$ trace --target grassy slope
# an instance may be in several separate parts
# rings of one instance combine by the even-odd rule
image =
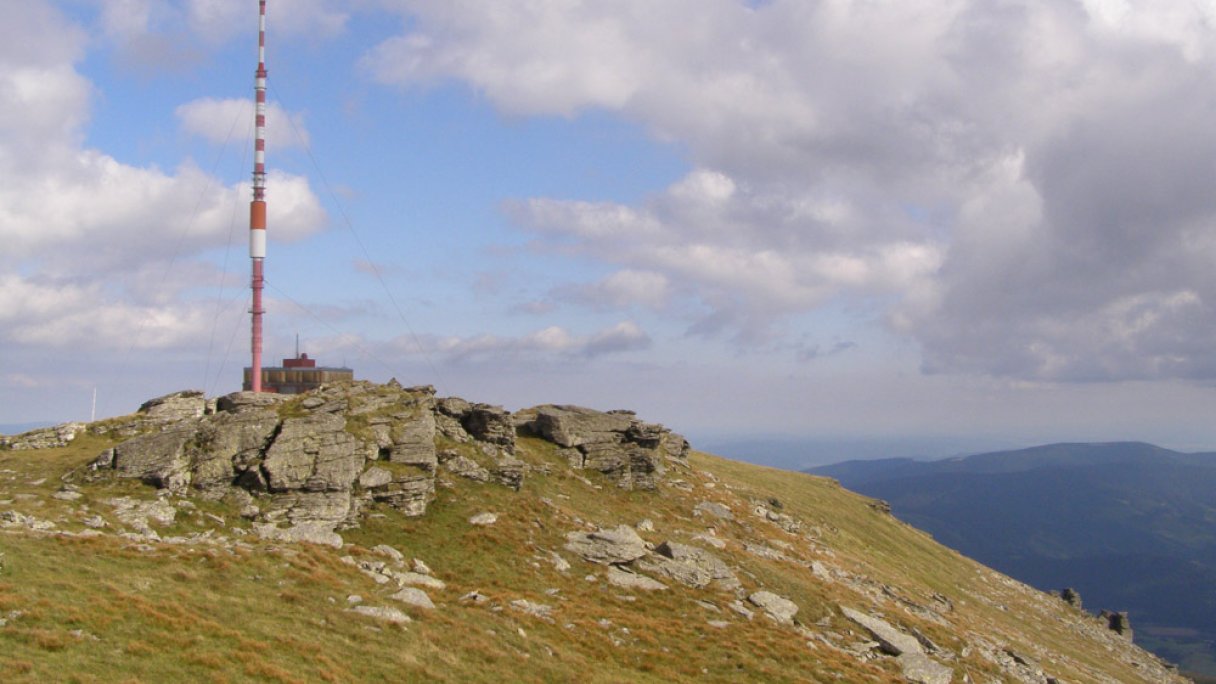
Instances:
[[[35,452],[0,452],[0,512],[12,510],[55,522],[59,530],[82,531],[84,517],[101,514],[112,525],[91,539],[0,529],[0,617],[10,616],[0,631],[0,681],[504,681],[659,682],[697,678],[703,681],[903,681],[890,658],[867,662],[759,617],[749,622],[725,608],[734,597],[709,587],[633,593],[602,582],[603,570],[561,549],[568,531],[651,519],[657,531],[642,534],[648,541],[685,540],[712,527],[729,545],[717,553],[740,571],[747,589],[764,588],[790,598],[800,607],[799,621],[818,633],[835,633],[846,643],[866,640],[836,609],[841,604],[884,615],[960,656],[952,665],[983,681],[1000,673],[959,636],[969,629],[1035,658],[1050,673],[1066,681],[1137,680],[1101,642],[1082,638],[1075,629],[1085,618],[1044,595],[1028,590],[950,551],[827,480],[694,454],[692,471],[674,470],[667,480],[687,480],[693,491],[665,485],[659,492],[622,492],[595,474],[572,473],[540,440],[520,439],[520,457],[534,465],[548,465],[550,474],[531,473],[519,493],[451,478],[425,516],[408,519],[389,509],[375,509],[361,529],[345,531],[346,549],[247,541],[231,531],[247,525],[225,504],[195,501],[198,511],[183,510],[162,537],[216,528],[207,514],[223,516],[229,528],[215,531],[247,545],[144,544],[113,535],[119,525],[106,499],[122,495],[153,499],[152,489],[130,482],[105,481],[82,486],[85,498],[71,503],[51,498],[61,475],[88,462],[107,444],[86,436],[68,448]],[[394,605],[387,590],[339,559],[342,554],[373,558],[370,548],[383,542],[425,561],[449,586],[431,593],[438,611],[407,610],[415,620],[394,627],[351,612],[346,597],[358,593],[367,605]],[[804,524],[803,534],[791,534],[750,513],[748,500],[773,498]],[[898,605],[930,605],[936,593],[954,602],[942,625],[901,609]],[[733,506],[733,522],[693,517],[693,505],[707,499]],[[553,606],[552,622],[525,615],[509,605],[520,598]],[[817,558],[858,581],[819,581],[806,567]],[[745,552],[742,540],[782,547],[790,560],[769,560]],[[468,525],[468,517],[482,510],[499,513],[499,522],[486,528]],[[573,564],[570,572],[557,572],[549,558],[555,550]],[[481,606],[458,598],[474,589],[492,599]],[[720,606],[721,613],[706,609],[697,598]],[[708,620],[726,620],[727,628],[710,627]]]

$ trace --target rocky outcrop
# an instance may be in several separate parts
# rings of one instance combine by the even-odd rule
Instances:
[[[602,412],[575,406],[545,405],[518,414],[515,423],[521,429],[559,445],[571,467],[598,471],[616,479],[618,486],[628,489],[655,489],[669,462],[684,463],[689,449],[687,440],[662,426],[639,421],[631,411]]]
[[[194,493],[217,499],[237,490],[251,500],[246,509],[262,537],[334,543],[333,529],[356,524],[366,507],[379,502],[414,516],[424,514],[434,495],[440,471],[478,482],[496,482],[518,491],[530,467],[515,457],[517,431],[537,436],[559,445],[574,468],[600,470],[625,488],[653,489],[668,463],[683,463],[689,448],[685,439],[662,426],[638,421],[631,412],[603,412],[571,406],[543,406],[513,414],[498,406],[468,402],[458,398],[437,398],[431,386],[406,388],[392,380],[384,385],[360,382],[334,384],[300,396],[239,392],[210,401],[197,391],[177,392],[146,402],[133,417],[105,424],[107,432],[131,437],[97,457],[91,470],[139,480],[174,494]]]
[[[842,613],[849,619],[863,627],[876,640],[878,649],[888,655],[895,656],[903,675],[907,681],[923,684],[947,684],[953,680],[953,670],[927,656],[921,643],[915,636],[904,633],[880,618],[866,614],[845,606],[841,606]]]
[[[1100,619],[1104,620],[1109,629],[1130,641],[1133,641],[1133,633],[1128,612],[1124,611],[1115,611],[1103,610],[1100,614]]]
[[[84,432],[87,426],[83,423],[72,422],[34,430],[11,436],[0,435],[0,448],[5,448],[13,450],[28,450],[66,447],[80,434]]]
[[[731,590],[739,587],[738,578],[728,565],[710,552],[694,546],[669,541],[665,541],[655,548],[655,553],[639,563],[640,569],[664,575],[687,586],[698,588],[707,586],[716,582],[720,588]]]

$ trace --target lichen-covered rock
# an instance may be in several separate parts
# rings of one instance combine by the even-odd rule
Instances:
[[[639,569],[663,574],[685,585],[698,588],[707,586],[716,581],[719,587],[725,589],[736,589],[739,585],[739,579],[726,563],[708,551],[697,547],[670,541],[666,541],[655,548],[655,553],[638,562]]]
[[[435,487],[433,475],[423,474],[394,473],[390,482],[369,489],[370,498],[375,501],[385,503],[409,516],[416,516],[424,514],[429,503],[434,497]]]
[[[422,515],[435,497],[436,473],[441,469],[478,482],[495,481],[518,491],[532,467],[515,456],[517,430],[555,442],[573,468],[598,470],[629,489],[655,489],[667,462],[681,457],[687,443],[661,425],[641,422],[629,411],[602,412],[573,406],[543,406],[513,414],[498,406],[471,403],[459,398],[436,399],[433,386],[404,388],[398,383],[333,383],[303,395],[237,392],[210,402],[198,391],[177,392],[148,402],[128,421],[93,424],[102,433],[136,436],[99,455],[90,468],[144,481],[179,494],[190,488],[208,497],[223,498],[236,492],[259,495],[242,506],[242,515],[266,524],[353,526],[369,505],[384,503],[411,515]],[[457,442],[460,448],[437,451],[436,442]],[[625,555],[635,559],[646,552],[634,550]],[[547,474],[549,465],[535,466]]]
[[[792,624],[794,617],[799,610],[798,606],[791,601],[774,593],[766,591],[758,591],[748,595],[748,601],[765,611],[768,616],[779,624]]]
[[[550,441],[563,448],[559,453],[573,468],[595,470],[616,478],[619,486],[629,489],[655,489],[665,470],[666,460],[674,458],[682,459],[687,451],[683,437],[672,438],[669,430],[663,426],[640,421],[629,411],[602,412],[575,406],[545,405],[517,413],[514,421],[521,429]]]
[[[429,610],[435,610],[435,605],[425,591],[414,587],[406,587],[389,597],[393,599],[414,607]]]
[[[638,589],[646,591],[654,591],[667,589],[667,586],[658,581],[644,575],[628,571],[614,566],[610,566],[606,577],[609,584],[628,589]]]
[[[545,405],[536,408],[534,418],[529,426],[534,433],[564,447],[574,447],[586,444],[609,443],[621,443],[623,435],[633,422],[631,414],[615,412],[606,413],[586,408],[574,406]]]
[[[111,466],[121,478],[136,478],[155,487],[177,492],[183,491],[189,482],[190,471],[186,448],[195,435],[195,425],[188,424],[138,436],[115,447],[110,454]]]
[[[514,453],[516,429],[510,413],[506,411],[501,407],[487,404],[472,404],[462,418],[462,425],[464,429],[473,439],[502,446],[508,453]]]
[[[238,477],[258,465],[280,423],[276,412],[264,410],[251,410],[246,412],[218,415],[212,420],[200,424],[187,448],[190,464],[190,484],[196,489],[221,496]]]
[[[255,523],[253,527],[257,535],[261,538],[276,541],[292,543],[307,543],[330,546],[340,549],[344,543],[340,535],[333,531],[333,527],[322,523],[314,522],[301,522],[286,528],[281,528],[272,523]]]
[[[147,418],[157,422],[172,423],[203,416],[206,410],[207,402],[203,392],[196,390],[187,390],[172,393],[150,400],[141,405],[137,413],[142,414]]]
[[[907,653],[898,657],[898,662],[905,679],[913,684],[950,684],[953,680],[953,670],[933,660],[924,654],[914,653]]]
[[[71,422],[51,427],[38,429],[11,436],[0,435],[0,447],[6,447],[12,450],[29,450],[55,448],[60,448],[68,445],[80,434],[86,430],[87,425],[83,423]]]
[[[345,418],[339,415],[321,414],[284,420],[277,436],[267,451],[262,467],[266,474],[269,487],[272,492],[284,492],[294,490],[323,491],[347,491],[363,469],[364,456],[353,436],[345,431]]]
[[[437,463],[436,452],[434,443],[436,430],[435,416],[430,407],[424,404],[415,408],[416,413],[396,420],[390,430],[391,440],[387,448],[388,461],[417,466],[433,471]]]
[[[472,459],[453,451],[445,451],[438,454],[439,462],[442,468],[455,475],[479,482],[487,482],[491,479],[489,471]]]
[[[880,648],[888,654],[897,656],[907,653],[923,654],[923,649],[916,638],[900,631],[881,619],[841,605],[841,611],[846,617],[860,625],[868,631],[878,643]]]
[[[579,555],[589,562],[604,564],[628,563],[644,556],[649,552],[645,542],[634,529],[625,524],[612,529],[601,529],[591,532],[572,532],[567,535],[566,549]]]
[[[238,413],[246,411],[256,411],[271,408],[288,400],[291,396],[271,393],[257,393],[245,391],[228,394],[218,398],[216,408],[217,412],[226,413]]]

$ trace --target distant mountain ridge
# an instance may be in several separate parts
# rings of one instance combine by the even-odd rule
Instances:
[[[1216,673],[1216,594],[1210,589],[1216,585],[1216,453],[1183,453],[1140,442],[1113,443],[1065,443],[933,461],[902,459],[846,462],[807,471],[838,479],[844,487],[888,501],[895,515],[933,534],[938,541],[1041,589],[1078,588],[1089,609],[1130,610],[1138,640],[1196,671]]]

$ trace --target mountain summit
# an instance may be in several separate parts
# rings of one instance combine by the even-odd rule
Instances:
[[[4,681],[88,680],[429,681],[549,681],[980,682],[1185,681],[1166,664],[1065,600],[1026,586],[951,551],[888,514],[880,502],[848,492],[829,479],[732,462],[693,450],[683,437],[628,412],[548,405],[513,412],[394,383],[337,383],[297,397],[240,393],[214,399],[185,391],[150,401],[132,416],[5,437],[0,460],[0,671]]]

